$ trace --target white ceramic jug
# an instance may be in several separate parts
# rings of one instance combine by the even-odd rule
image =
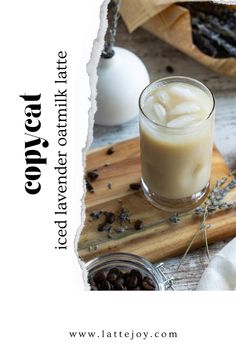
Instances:
[[[115,54],[110,58],[105,58],[101,57],[98,67],[97,98],[97,111],[95,115],[95,124],[111,126],[124,123],[134,118],[138,115],[138,101],[140,93],[150,82],[148,73],[142,61],[134,54],[128,50],[117,47],[113,47]]]

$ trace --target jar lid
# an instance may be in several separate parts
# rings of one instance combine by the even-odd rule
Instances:
[[[173,280],[165,275],[165,268],[163,262],[155,266],[146,259],[142,257],[129,253],[109,253],[96,258],[95,258],[86,263],[86,268],[88,272],[88,290],[155,290],[159,291],[174,290],[172,285]],[[134,275],[132,279],[131,278],[132,273]],[[119,282],[116,281],[119,277]]]

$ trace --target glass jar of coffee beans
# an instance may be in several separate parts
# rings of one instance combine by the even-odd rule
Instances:
[[[88,272],[88,290],[106,290],[145,290],[158,291],[173,290],[172,284],[172,280],[166,277],[164,273],[164,267],[162,263],[156,266],[152,265],[149,261],[142,257],[127,253],[110,253],[94,259],[85,264]]]

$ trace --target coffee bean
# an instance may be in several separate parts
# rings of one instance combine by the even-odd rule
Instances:
[[[98,178],[99,174],[95,171],[89,171],[88,173],[87,171],[87,177],[91,180],[89,181],[94,181]]]
[[[128,289],[123,285],[118,285],[114,284],[114,290],[117,291],[115,290],[123,291]]]
[[[111,212],[104,212],[105,218],[105,222],[111,224],[115,221],[115,214]]]
[[[126,285],[128,290],[134,289],[137,285],[138,284],[138,280],[137,276],[133,275],[129,275],[131,276],[126,280],[125,285]]]
[[[123,276],[124,280],[125,280],[130,277],[131,273],[129,270],[128,272],[124,273]]]
[[[117,268],[113,268],[108,272],[107,276],[107,280],[111,283],[117,282],[116,281],[117,279],[122,276],[122,272],[118,269]]]
[[[85,182],[86,180],[86,185],[87,191],[91,192],[89,193],[94,193],[94,189],[91,183],[86,179]]]
[[[138,285],[136,288],[132,289],[132,290],[136,291],[141,290],[141,289]]]
[[[107,151],[107,153],[106,151],[107,155],[110,155],[114,153],[115,152],[114,147],[110,147]]]
[[[93,277],[93,281],[94,281],[96,285],[104,281],[105,279],[106,281],[106,272],[104,271],[98,271],[98,273],[97,271]]]
[[[144,277],[143,282],[142,280],[141,288],[144,290],[155,290],[156,287],[153,281],[148,277]]]
[[[166,68],[165,68],[168,73],[173,73],[174,71],[173,67],[171,65],[167,65]]]
[[[124,290],[126,289],[124,284],[125,282],[124,278],[122,276],[118,278],[114,283],[115,284],[113,284],[116,290]]]
[[[106,226],[107,226],[105,222],[103,223],[98,225],[97,231],[98,230],[100,232],[105,231],[106,230]]]
[[[109,283],[109,281],[105,280],[99,284],[98,287],[99,290],[111,290],[113,289],[112,284]]]
[[[141,284],[143,277],[140,271],[133,269],[132,269],[130,273],[131,275],[135,275],[138,279],[138,284]]]
[[[152,286],[155,287],[155,283],[154,283],[153,279],[147,276],[145,276],[143,280],[147,282]]]
[[[114,283],[117,279],[118,275],[112,272],[113,273],[109,273],[107,277],[107,279],[110,283]]]
[[[96,284],[93,278],[91,277],[89,277],[88,282],[90,285],[91,286],[96,286]]]
[[[141,287],[142,285],[142,290],[155,290],[155,288],[153,287],[145,281],[143,279],[142,283]]]
[[[109,290],[107,291],[116,290],[156,290],[156,285],[154,281],[151,277],[145,275],[140,271],[136,269],[132,269],[123,273],[119,267],[113,267],[113,268],[102,270],[97,271],[94,275],[89,277],[89,283],[92,290]]]
[[[137,230],[140,230],[144,228],[144,224],[142,220],[136,220],[134,224],[134,228]]]
[[[97,291],[98,290],[97,286],[93,285],[92,285],[90,289],[92,291]]]
[[[129,186],[130,189],[133,190],[139,190],[141,188],[141,184],[139,183],[131,183]]]

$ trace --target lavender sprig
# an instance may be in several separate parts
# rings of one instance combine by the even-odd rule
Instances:
[[[236,187],[236,178],[235,178],[225,186],[221,188],[225,183],[227,181],[227,177],[223,177],[222,179],[218,180],[210,193],[209,193],[207,201],[205,202],[205,206],[202,206],[195,208],[194,213],[197,215],[203,215],[205,212],[205,208],[207,208],[208,213],[212,213],[218,210],[226,209],[231,209],[235,207],[235,202],[221,202],[226,195],[234,188]]]
[[[202,234],[205,244],[208,260],[210,258],[207,235],[207,229],[211,227],[211,225],[205,223],[209,214],[217,211],[218,210],[227,210],[231,209],[236,208],[236,201],[221,201],[232,189],[236,187],[236,178],[233,178],[226,186],[225,184],[229,177],[224,177],[219,180],[217,180],[212,190],[209,194],[207,199],[204,204],[194,209],[194,214],[202,216],[202,221],[200,222],[198,231],[194,234],[183,256],[180,261],[176,273],[180,267],[183,263],[189,251],[190,250],[195,239],[199,233]],[[235,175],[236,171],[233,171],[229,176]],[[173,215],[169,220],[173,219]]]
[[[169,221],[172,223],[177,224],[180,220],[179,214],[177,213],[174,214],[169,217]]]

